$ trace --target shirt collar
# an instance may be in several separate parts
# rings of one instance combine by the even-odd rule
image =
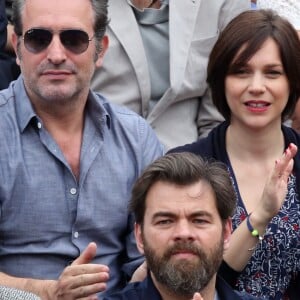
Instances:
[[[13,86],[12,86],[16,104],[16,116],[19,127],[20,132],[23,132],[28,125],[31,121],[32,119],[36,119],[36,122],[38,122],[38,118],[34,110],[26,92],[24,84],[22,74],[15,82]]]
[[[38,122],[42,122],[35,112],[33,108],[30,100],[26,92],[22,75],[15,81],[15,82],[12,88],[14,89],[14,95],[16,103],[16,109],[17,119],[19,127],[20,132],[23,132],[29,124],[29,123],[34,122],[37,124]],[[87,110],[89,114],[99,130],[103,130],[103,125],[106,124],[110,128],[111,121],[110,116],[105,107],[105,103],[108,101],[104,97],[91,91],[88,93]]]

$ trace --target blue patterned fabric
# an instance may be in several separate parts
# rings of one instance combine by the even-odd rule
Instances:
[[[300,270],[300,220],[299,216],[300,208],[300,204],[299,197],[296,191],[296,177],[292,175],[289,180],[287,196],[278,214],[273,218],[269,224],[263,239],[257,246],[248,264],[238,278],[236,285],[239,290],[250,292],[254,295],[269,295],[269,299],[282,299],[289,285],[291,280]],[[239,225],[248,215],[240,195],[234,175],[231,168],[229,168],[238,197],[236,211],[233,218],[233,229],[236,229]]]

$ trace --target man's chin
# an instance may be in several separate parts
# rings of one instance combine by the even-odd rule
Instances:
[[[198,255],[192,252],[178,252],[180,253],[176,253],[172,254],[171,258],[174,259],[198,259]]]

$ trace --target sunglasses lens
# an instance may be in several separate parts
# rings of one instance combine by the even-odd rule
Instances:
[[[33,53],[38,53],[42,51],[48,47],[51,42],[52,38],[52,33],[49,31],[45,29],[30,29],[25,33],[24,38],[24,44],[27,50]]]
[[[65,48],[72,52],[76,54],[78,54],[82,53],[87,50],[89,43],[89,37],[87,33],[81,30],[77,30],[76,29],[72,30],[66,30],[61,32],[60,35],[61,42]]]

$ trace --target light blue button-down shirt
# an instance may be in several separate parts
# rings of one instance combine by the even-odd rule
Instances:
[[[72,173],[71,169],[57,144],[44,127],[41,119],[35,114],[24,88],[22,76],[6,90],[0,91],[0,271],[14,276],[56,280],[64,268],[77,257],[91,241],[95,241],[98,246],[96,258],[93,263],[107,264],[110,268],[110,278],[108,286],[111,291],[125,284],[122,268],[129,273],[141,263],[141,257],[137,251],[132,230],[134,222],[127,212],[127,207],[132,185],[145,166],[163,154],[163,150],[154,133],[144,119],[127,109],[110,104],[101,95],[90,92],[87,105],[80,161],[80,178],[78,182]]]

